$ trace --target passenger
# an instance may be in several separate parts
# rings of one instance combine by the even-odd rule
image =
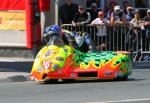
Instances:
[[[77,45],[78,43],[79,50],[85,53],[87,52],[90,53],[95,51],[95,49],[96,49],[94,44],[90,36],[87,32],[75,32],[74,31],[73,36],[75,38]]]
[[[73,47],[78,50],[82,50],[80,51],[85,52],[92,51],[94,48],[94,46],[92,41],[88,33],[82,32],[76,32],[78,33],[74,32],[71,32],[67,30],[63,29],[61,29],[61,27],[57,25],[54,25],[47,27],[44,29],[43,36],[46,40],[47,44],[48,43],[52,41],[49,41],[51,37],[51,36],[56,35],[62,38],[60,39],[63,40],[64,44],[69,45]],[[58,41],[60,40],[55,40]]]

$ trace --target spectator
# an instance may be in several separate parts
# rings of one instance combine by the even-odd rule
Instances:
[[[126,24],[125,14],[121,11],[120,6],[118,6],[118,5],[114,7],[114,10],[111,15],[111,20],[110,18],[111,25],[125,24]]]
[[[92,3],[91,8],[90,12],[89,10],[91,17],[91,21],[92,21],[98,17],[97,13],[98,15],[98,10],[97,5],[94,1],[94,3]]]
[[[126,23],[128,26],[126,26],[126,30],[127,32],[126,36],[126,40],[125,40],[127,45],[126,48],[127,46],[126,50],[128,50],[128,43],[127,42],[129,38],[129,34],[130,35],[128,31],[130,31],[130,27],[129,27],[131,21],[134,17],[134,13],[133,8],[132,6],[128,6],[127,9],[126,19]]]
[[[144,24],[145,32],[146,36],[144,40],[145,40],[145,41],[144,45],[146,42],[146,49],[147,51],[150,50],[149,46],[150,44],[150,9],[148,9],[147,12],[147,14],[144,18]]]
[[[113,0],[111,0],[108,7],[109,9],[105,11],[106,13],[107,11],[106,16],[109,21],[111,16],[111,15],[114,10],[114,7],[118,4]],[[109,8],[109,7],[110,7],[111,8]]]
[[[130,24],[131,28],[129,32],[130,32],[131,35],[129,39],[130,39],[129,43],[131,44],[129,46],[130,50],[140,50],[141,48],[140,39],[141,41],[141,37],[140,33],[141,35],[141,31],[143,28],[143,23],[141,18],[140,11],[137,9],[136,9],[134,14],[134,18],[131,20]]]
[[[86,0],[86,3],[87,7],[90,7],[93,2],[93,0]]]
[[[150,9],[147,10],[147,14],[144,18],[145,23],[144,21],[145,30],[146,29],[147,29],[149,33],[148,33],[150,37]]]
[[[124,43],[124,41],[125,35],[123,30],[125,30],[124,27],[126,26],[124,26],[126,23],[125,14],[121,11],[120,6],[118,6],[118,5],[114,7],[114,10],[112,14],[111,15],[110,23],[112,27],[112,33],[114,34],[111,34],[112,38],[111,36],[112,43],[110,44],[115,44],[110,47],[113,47],[113,50],[124,50],[125,41]]]
[[[130,24],[132,27],[138,29],[136,28],[141,29],[142,29],[142,21],[140,13],[141,12],[137,9],[136,9],[134,14],[134,18],[131,20]]]
[[[130,5],[128,1],[123,1],[123,13],[127,14],[127,7]]]
[[[134,14],[132,6],[128,6],[127,8],[127,12],[126,17],[127,24],[130,24],[130,21],[134,18]]]
[[[98,14],[98,18],[97,18],[90,23],[93,25],[99,25],[98,28],[97,36],[106,36],[107,34],[106,30],[106,26],[105,25],[109,24],[109,21],[105,18],[104,17],[104,12],[103,11],[99,11]]]
[[[74,3],[72,3],[72,0],[65,0],[65,4],[60,7],[59,9],[59,13],[60,21],[59,19],[60,24],[71,24],[73,19],[74,19],[75,15],[78,10],[78,5]]]
[[[81,5],[78,6],[78,11],[75,16],[74,21],[73,19],[72,24],[75,26],[79,26],[89,23],[91,19],[90,13],[88,12],[86,12],[85,8]]]
[[[104,44],[106,45],[105,42],[106,42],[105,40],[106,40],[106,36],[107,36],[106,25],[108,25],[109,24],[109,21],[106,18],[104,18],[104,12],[103,11],[100,11],[98,12],[98,16],[99,18],[97,18],[91,22],[92,25],[97,25],[97,29],[98,29],[97,36],[100,37],[100,42],[101,42],[100,44],[102,45],[104,45]],[[99,43],[98,44],[99,45]],[[105,41],[105,42],[104,41]],[[100,47],[101,47],[101,46]]]
[[[99,0],[86,0],[86,6],[89,8],[90,7],[92,3],[96,3],[98,5],[99,3],[100,5]]]

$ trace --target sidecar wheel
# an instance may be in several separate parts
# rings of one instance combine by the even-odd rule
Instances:
[[[49,84],[58,83],[58,79],[48,79],[50,80],[41,81],[38,83],[43,84]]]
[[[127,81],[128,80],[128,76],[124,76],[122,77],[118,77],[113,80],[120,81]]]

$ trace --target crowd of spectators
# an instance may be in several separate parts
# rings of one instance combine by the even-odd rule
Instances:
[[[126,28],[125,30],[129,32],[126,33],[126,35],[130,33],[134,35],[130,36],[127,36],[132,40],[133,44],[137,41],[140,36],[138,36],[139,32],[144,32],[142,37],[146,38],[144,42],[150,43],[150,9],[148,9],[144,18],[141,18],[141,14],[140,10],[133,8],[131,4],[127,1],[124,1],[122,7],[118,5],[116,1],[111,0],[109,5],[110,6],[103,9],[102,10],[98,9],[97,3],[95,2],[90,4],[91,9],[90,10],[86,10],[83,5],[78,5],[73,3],[72,0],[65,0],[65,4],[60,7],[59,12],[59,20],[61,25],[64,24],[71,24],[74,26],[79,26],[88,24],[95,25],[100,25],[102,26],[97,26],[97,31],[96,35],[101,38],[106,38],[104,37],[108,35],[108,33],[106,25],[108,25],[112,27],[122,25],[130,25],[130,28]],[[117,40],[118,40],[119,45],[122,41],[125,42],[124,38],[126,38],[127,37],[118,35],[113,37],[114,41],[113,42]],[[113,31],[116,31],[116,29],[117,29],[117,34],[118,33],[122,31],[120,28],[113,28]],[[117,48],[118,50],[125,49],[127,49],[124,47],[120,47],[121,45]],[[134,49],[135,48],[134,45],[132,45],[131,44],[130,49]],[[140,47],[138,44],[138,48],[139,50],[141,48],[141,44]],[[117,39],[115,40],[115,38],[119,38]],[[146,46],[144,45],[142,45],[142,46]],[[90,2],[88,5],[89,6]]]

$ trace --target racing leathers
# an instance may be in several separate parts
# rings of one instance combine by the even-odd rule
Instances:
[[[95,48],[92,40],[91,39],[90,35],[88,33],[84,32],[71,32],[67,30],[62,29],[64,30],[62,30],[63,33],[62,38],[65,43],[65,44],[69,44],[75,48],[78,49],[83,52],[87,52],[90,51],[90,52],[94,50]]]
[[[54,44],[60,46],[65,44],[68,45],[72,46],[74,48],[83,52],[88,52],[88,51],[92,52],[94,49],[94,45],[91,39],[91,38],[88,33],[84,32],[71,32],[67,30],[63,29],[62,28],[60,33],[51,32],[50,31],[48,35],[44,36],[45,39],[48,45]]]
[[[75,49],[79,49],[78,44],[77,44],[75,39],[74,38],[72,34],[73,33],[67,30],[62,29],[62,33],[63,33],[61,36],[61,38],[67,46],[68,45],[69,45],[75,48]]]

